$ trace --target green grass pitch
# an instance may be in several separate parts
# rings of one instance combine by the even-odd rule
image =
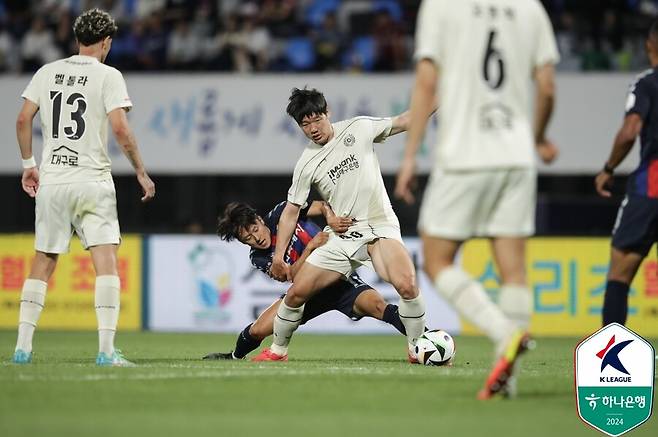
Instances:
[[[491,345],[482,337],[456,337],[457,354],[454,366],[438,368],[407,364],[404,339],[400,336],[334,336],[299,334],[294,337],[289,363],[207,362],[198,359],[207,352],[232,349],[234,335],[198,334],[119,333],[117,341],[127,357],[140,365],[136,368],[97,368],[93,363],[97,346],[95,333],[36,332],[34,363],[26,367],[8,364],[15,340],[14,331],[0,331],[0,436],[201,436],[398,436],[588,436],[603,435],[579,421],[575,407],[573,371],[573,349],[579,339],[539,338],[537,349],[526,356],[517,400],[481,402],[474,399],[491,365]],[[630,433],[634,436],[658,436],[658,421],[654,415],[649,421]]]

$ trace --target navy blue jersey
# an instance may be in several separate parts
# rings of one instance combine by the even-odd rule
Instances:
[[[284,261],[290,265],[297,261],[308,244],[312,239],[320,230],[318,226],[307,218],[308,207],[301,210],[299,216],[296,227],[284,256]],[[252,248],[250,252],[250,259],[253,266],[266,273],[269,273],[276,244],[277,228],[280,217],[286,204],[286,200],[275,206],[263,219],[265,224],[269,228],[271,235],[271,246],[267,249],[258,249]]]
[[[628,194],[644,196],[652,198],[658,198],[658,80],[658,69],[649,69],[638,76],[636,82],[631,86],[626,105],[626,115],[633,113],[637,114],[644,120],[640,135],[640,163],[638,167],[629,177],[627,189]]]

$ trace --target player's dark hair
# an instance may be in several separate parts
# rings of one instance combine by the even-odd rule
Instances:
[[[306,87],[303,89],[293,88],[291,96],[289,98],[289,103],[286,109],[287,114],[295,120],[300,125],[304,117],[323,114],[327,114],[327,103],[323,94],[319,91],[315,89],[307,89]]]
[[[222,215],[218,216],[217,229],[217,234],[222,240],[231,241],[234,239],[239,239],[240,231],[247,228],[251,225],[256,223],[258,219],[258,215],[255,209],[247,204],[239,202],[231,202],[226,207]]]
[[[106,12],[96,8],[84,12],[76,19],[73,26],[73,30],[77,40],[81,45],[88,46],[95,44],[109,36],[113,37],[117,30],[117,26],[113,18]]]

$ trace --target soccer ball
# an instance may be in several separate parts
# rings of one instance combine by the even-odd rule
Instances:
[[[423,333],[417,340],[415,348],[415,352],[419,362],[426,365],[439,366],[446,365],[451,361],[455,354],[455,346],[454,341],[450,334],[442,330],[429,330]]]

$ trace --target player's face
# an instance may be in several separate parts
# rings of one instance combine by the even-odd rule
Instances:
[[[329,119],[328,114],[314,114],[309,116],[305,116],[301,121],[300,126],[307,138],[308,138],[315,143],[321,145],[325,145],[333,136],[333,129]]]
[[[239,241],[255,249],[268,249],[271,245],[271,236],[269,228],[264,224],[263,220],[259,217],[256,222],[240,230]]]

